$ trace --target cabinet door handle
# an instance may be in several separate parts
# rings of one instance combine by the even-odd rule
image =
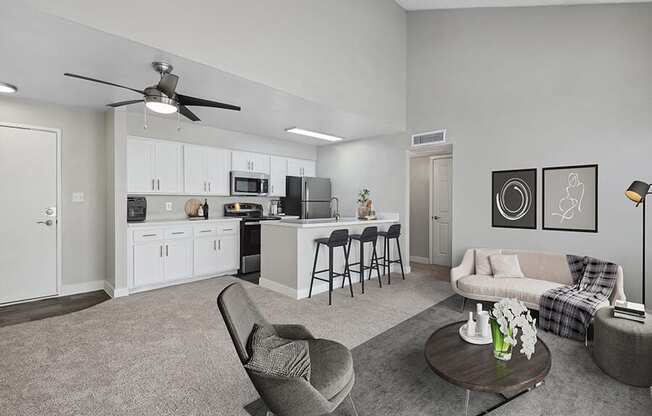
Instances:
[[[163,247],[161,244],[160,249],[160,257],[163,257]]]
[[[152,191],[156,190],[155,189],[155,179],[152,179]]]
[[[157,190],[161,191],[160,190],[160,179],[161,178],[157,179]]]
[[[226,228],[222,230],[225,231],[231,231],[234,229],[232,228],[227,228],[229,229]]]
[[[218,240],[218,250],[222,251],[221,250],[221,240]]]
[[[217,242],[218,241],[214,240],[214,251],[217,251]]]
[[[208,191],[211,192],[211,182],[208,182]]]
[[[181,235],[185,233],[183,232],[174,232],[171,234],[176,235]]]
[[[157,236],[157,234],[144,234],[143,237],[153,237]]]
[[[166,243],[166,257],[169,256],[169,247]]]
[[[203,185],[203,190],[205,193],[206,189],[206,183],[204,180]]]
[[[210,230],[201,230],[200,233],[205,233],[213,231],[209,229]]]

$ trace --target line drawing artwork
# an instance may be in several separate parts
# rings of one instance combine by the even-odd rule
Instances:
[[[519,178],[512,178],[504,183],[499,193],[496,193],[495,200],[497,208],[502,216],[506,219],[512,221],[516,221],[524,217],[529,211],[532,204],[532,196],[531,189],[525,181]],[[512,188],[520,194],[520,203],[518,209],[509,209],[505,200],[505,194]]]
[[[572,220],[575,216],[576,213],[582,213],[582,203],[585,190],[584,183],[580,180],[578,172],[570,172],[568,176],[568,186],[565,187],[566,195],[559,200],[558,207],[560,212],[553,212],[551,216],[558,216],[561,224],[568,220]]]

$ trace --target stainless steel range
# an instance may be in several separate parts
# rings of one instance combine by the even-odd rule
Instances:
[[[240,225],[240,273],[243,274],[260,271],[261,221],[276,220],[280,220],[280,217],[264,216],[262,204],[248,203],[232,203],[224,205],[224,215],[228,217],[238,217],[242,218]]]

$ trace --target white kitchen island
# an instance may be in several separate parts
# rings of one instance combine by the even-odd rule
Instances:
[[[330,236],[331,232],[337,229],[348,229],[350,234],[361,233],[364,228],[370,226],[377,226],[379,231],[386,231],[391,224],[399,222],[398,214],[386,214],[375,220],[360,220],[353,218],[343,218],[338,221],[333,219],[311,220],[290,220],[261,222],[261,271],[259,285],[297,299],[308,298],[316,245],[315,239]],[[343,273],[344,268],[344,254],[342,248],[334,249],[333,272]],[[328,269],[328,248],[321,245],[317,266],[317,270]],[[359,243],[354,241],[348,261],[352,263],[359,261]],[[328,291],[328,283],[316,280],[314,281],[312,294]],[[371,254],[371,244],[365,244],[365,264],[368,264]],[[377,253],[380,258],[383,254],[383,238],[378,238]],[[353,272],[351,276],[354,284],[359,281],[359,275]],[[340,287],[342,277],[335,278],[334,287]],[[393,260],[397,256],[395,244],[391,244]],[[328,273],[322,273],[318,277],[328,279]],[[377,284],[377,280],[373,280],[368,284]],[[371,279],[376,279],[375,271]],[[364,276],[368,276],[367,270]]]

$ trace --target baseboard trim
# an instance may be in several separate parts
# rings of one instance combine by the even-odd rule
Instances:
[[[63,284],[59,296],[67,296],[81,293],[85,293],[94,291],[103,290],[105,289],[105,280],[96,280],[92,281],[73,284]]]
[[[122,296],[127,296],[130,294],[129,293],[128,289],[124,288],[120,288],[116,289],[110,282],[106,281],[104,281],[104,290],[107,294],[113,298],[124,297]]]
[[[259,286],[260,286],[285,295],[294,299],[299,299],[298,296],[297,290],[271,280],[260,277],[259,280]]]
[[[169,287],[184,284],[191,283],[214,278],[225,276],[232,276],[237,274],[237,270],[232,270],[230,271],[226,271],[218,274],[204,275],[195,276],[183,279],[162,282],[145,286],[141,286],[129,289],[123,289],[125,294],[121,296],[126,296],[130,294],[138,293],[147,291]],[[120,297],[117,294],[116,297]]]
[[[417,256],[410,256],[410,261],[415,263],[424,264],[430,264],[430,262],[429,258],[425,257]]]

